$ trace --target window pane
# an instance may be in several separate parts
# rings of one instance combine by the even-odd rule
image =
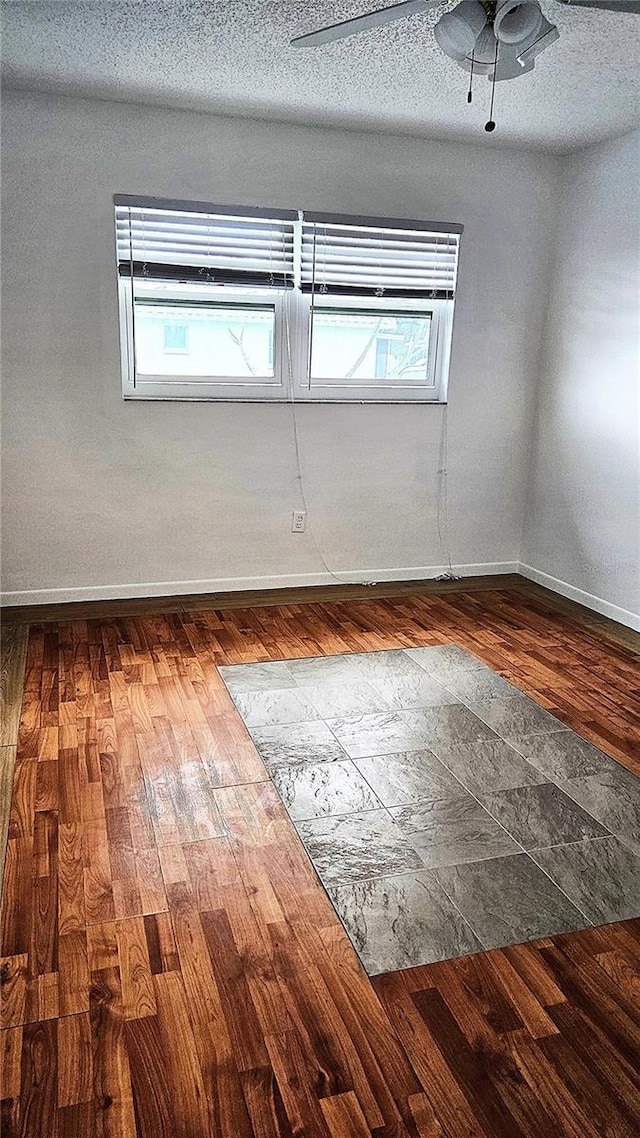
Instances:
[[[428,380],[428,359],[431,313],[329,308],[316,308],[313,315],[311,372],[312,378],[333,381],[351,381],[355,385],[424,386]]]
[[[166,322],[163,327],[163,345],[164,351],[187,352],[187,343],[188,327],[186,323],[177,324],[173,324]]]
[[[210,304],[176,305],[137,300],[135,304],[135,337],[137,372],[142,375],[175,376],[196,379],[200,377],[254,379],[274,378],[274,339],[275,311],[273,305]]]

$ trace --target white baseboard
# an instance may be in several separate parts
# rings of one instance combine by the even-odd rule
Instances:
[[[587,592],[528,565],[520,563],[518,571],[525,577],[600,614],[626,626],[640,633],[640,615],[634,613]]]
[[[335,577],[325,571],[315,573],[124,584],[12,591],[0,594],[0,604],[7,607],[103,600],[113,600],[233,592],[355,583],[372,584],[379,582],[434,579],[449,571],[447,565],[401,567],[388,569],[335,571]],[[640,632],[640,616],[519,561],[453,565],[455,575],[463,577],[517,573],[598,613]]]
[[[373,584],[384,581],[423,580],[435,578],[449,571],[448,565],[434,566],[416,566],[397,568],[335,571],[335,577],[328,572],[214,579],[56,588],[18,591],[8,591],[0,595],[0,603],[5,606],[49,604],[99,600],[142,598],[285,588],[297,588],[318,585],[331,585],[355,583]],[[454,574],[462,577],[514,573],[520,570],[517,562],[462,564],[453,566]]]

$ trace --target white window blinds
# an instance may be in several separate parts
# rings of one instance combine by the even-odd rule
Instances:
[[[354,218],[331,215],[304,213],[302,226],[301,285],[303,291],[341,295],[445,299],[454,299],[457,270],[459,241],[462,226],[451,225],[441,228],[435,225],[376,218]]]
[[[298,211],[286,211],[213,206],[202,203],[171,202],[158,199],[116,195],[114,199],[116,216],[116,241],[119,275],[167,281],[186,281],[225,285],[265,286],[291,288],[294,283],[294,223],[298,218]]]

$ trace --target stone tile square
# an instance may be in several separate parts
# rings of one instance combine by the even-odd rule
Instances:
[[[427,867],[431,868],[520,853],[522,848],[490,815],[475,798],[463,792],[455,797],[418,802],[410,805],[390,809],[390,814]]]
[[[370,756],[389,754],[404,750],[421,749],[423,744],[401,717],[405,713],[383,712],[378,714],[348,717],[326,721],[347,754],[353,759]]]
[[[438,746],[438,756],[443,763],[468,790],[482,800],[486,795],[514,787],[546,782],[546,776],[528,762],[504,740],[497,738],[482,739],[469,743],[458,743]]]
[[[292,819],[296,821],[319,817],[353,813],[381,808],[382,804],[366,781],[350,760],[275,767],[272,772],[272,779]]]
[[[455,644],[446,644],[446,645],[404,649],[405,654],[426,670],[432,672],[447,666],[465,670],[480,669],[486,669],[487,665],[470,652]]]
[[[424,869],[423,863],[385,809],[344,816],[297,822],[296,828],[319,875],[327,886],[360,880],[389,876],[408,871]]]
[[[523,695],[508,695],[500,697],[475,701],[470,705],[477,716],[481,719],[497,734],[505,739],[519,735],[534,734],[548,734],[567,730],[565,725],[534,701]]]
[[[390,678],[396,679],[402,677],[419,676],[421,671],[417,663],[410,659],[403,649],[392,649],[390,650],[351,654],[349,658],[351,667],[358,678],[369,681],[382,680]]]
[[[322,719],[332,719],[360,715],[374,714],[388,710],[392,710],[391,706],[373,686],[365,681],[334,682],[334,681],[302,686],[297,690],[316,710]]]
[[[463,792],[460,783],[430,751],[424,749],[354,760],[355,764],[385,806],[398,806],[424,799],[455,796]]]
[[[329,894],[339,916],[369,975],[412,967],[480,951],[483,946],[429,871],[423,871],[329,888]]]
[[[472,654],[453,643],[448,645],[405,650],[406,655],[435,678],[439,682],[446,686],[448,680],[454,681],[473,672],[483,672],[489,675],[495,675],[494,671]]]
[[[461,702],[471,705],[475,702],[495,699],[499,697],[521,695],[519,690],[498,674],[488,669],[466,669],[460,671],[458,675],[450,674],[443,682],[450,692]]]
[[[250,734],[258,751],[266,766],[270,769],[284,765],[318,762],[335,762],[348,757],[326,724],[322,721],[262,727],[251,729]]]
[[[237,665],[229,665],[219,666],[218,670],[232,696],[237,692],[266,691],[296,687],[296,682],[286,663],[282,661],[268,661],[268,662]]]
[[[603,836],[607,832],[599,823],[553,783],[544,783],[536,785],[521,786],[484,796],[484,803],[488,810],[513,837],[527,850]]]
[[[423,746],[437,753],[440,748],[454,744],[474,741],[484,738],[495,738],[494,732],[466,706],[458,703],[425,709],[404,711],[399,713],[403,721],[415,735]]]
[[[327,683],[357,682],[359,677],[352,664],[352,653],[343,655],[316,657],[302,657],[287,661],[288,668],[296,683],[300,686]]]
[[[302,691],[290,688],[267,691],[238,692],[232,693],[232,698],[246,725],[250,729],[255,727],[288,724],[320,719],[319,712],[306,698]]]
[[[640,916],[640,857],[612,836],[534,851],[530,856],[567,895],[582,912],[595,924],[624,920]]]
[[[569,729],[552,734],[507,737],[507,742],[514,748],[531,764],[543,773],[549,780],[558,782],[562,780],[615,770],[620,766],[611,758],[592,744]]]
[[[588,919],[526,854],[503,857],[438,869],[435,873],[437,879],[487,950],[587,927],[590,923]]]
[[[370,682],[381,697],[381,707],[398,710],[417,709],[449,704],[453,704],[459,702],[456,696],[427,673],[416,668],[416,674],[394,677],[372,678]]]
[[[570,779],[557,783],[565,792],[610,831],[636,847],[640,846],[640,779],[616,762],[615,767],[585,776]]]

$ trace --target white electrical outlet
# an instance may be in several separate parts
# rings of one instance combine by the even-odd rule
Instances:
[[[293,533],[304,533],[306,526],[306,511],[293,511],[292,516],[292,526],[291,528]]]

